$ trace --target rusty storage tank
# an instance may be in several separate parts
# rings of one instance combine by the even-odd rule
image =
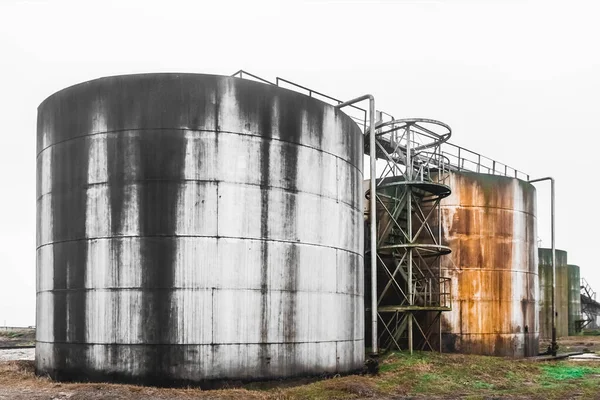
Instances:
[[[450,172],[445,183],[453,189],[451,195],[441,201],[442,228],[443,242],[452,249],[452,253],[441,258],[443,275],[452,279],[452,311],[442,313],[442,334],[443,350],[453,352],[518,357],[530,356],[538,354],[538,320],[537,309],[538,287],[536,237],[536,190],[531,184],[514,178],[467,172]]]
[[[539,292],[540,290],[539,305],[540,338],[545,339],[552,339],[552,333],[552,248],[539,248],[538,251],[539,264],[538,268],[539,278]],[[567,251],[555,249],[556,261],[556,272],[557,276],[556,285],[556,295],[555,300],[557,337],[568,335],[567,322],[568,309],[566,288],[567,270]],[[564,295],[561,294],[564,290]]]
[[[362,186],[363,140],[359,128],[346,114],[320,101],[289,90],[237,78],[195,74],[146,74],[103,78],[73,86],[52,95],[38,109],[37,169],[37,326],[36,371],[63,380],[117,380],[166,385],[227,380],[254,380],[350,371],[361,368],[364,360]]]
[[[568,335],[570,336],[578,333],[578,323],[582,320],[581,301],[580,267],[576,265],[569,264],[567,267],[568,299]]]

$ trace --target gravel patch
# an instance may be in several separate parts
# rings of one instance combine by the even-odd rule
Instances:
[[[0,361],[24,360],[35,360],[35,348],[27,348],[25,349],[0,349]]]

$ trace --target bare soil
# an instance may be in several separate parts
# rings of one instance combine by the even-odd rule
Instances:
[[[558,353],[583,352],[589,352],[600,353],[600,336],[588,336],[580,335],[578,336],[572,336],[559,338],[557,341],[559,346]],[[546,351],[552,340],[546,339],[542,339],[540,342],[540,352]]]

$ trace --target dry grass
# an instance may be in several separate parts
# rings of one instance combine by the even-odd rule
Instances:
[[[10,361],[0,363],[0,399],[8,393],[12,393],[16,390],[22,392],[24,396],[10,397],[11,398],[36,399],[63,398],[72,400],[117,399],[125,398],[130,399],[186,399],[199,398],[208,399],[212,398],[227,399],[268,399],[273,398],[269,393],[244,389],[234,389],[205,391],[195,388],[185,388],[181,389],[146,387],[133,385],[92,383],[63,383],[55,382],[48,378],[35,375],[33,361]]]
[[[457,398],[478,399],[565,399],[576,398],[589,399],[600,398],[600,363],[567,361],[539,363],[481,356],[473,356],[454,354],[416,353],[412,356],[400,352],[388,354],[381,359],[381,372],[376,376],[363,375],[341,376],[320,380],[304,379],[249,384],[239,388],[204,391],[198,388],[171,389],[114,384],[80,383],[58,383],[34,374],[33,361],[16,361],[0,363],[0,398],[29,399],[68,399],[72,400],[123,399],[338,399],[393,398],[428,398],[451,399]]]
[[[26,329],[8,330],[0,329],[0,348],[10,346],[27,346],[35,344],[35,329],[24,328]]]

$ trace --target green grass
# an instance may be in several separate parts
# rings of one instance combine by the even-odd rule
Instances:
[[[512,397],[554,399],[570,398],[573,393],[595,398],[600,384],[600,367],[576,364],[567,361],[554,364],[549,364],[482,356],[450,354],[443,355],[426,352],[421,353],[417,352],[412,356],[405,353],[398,352],[389,354],[381,360],[380,374],[373,378],[379,396],[405,395],[451,397],[479,398]]]
[[[595,367],[571,365],[567,365],[560,363],[562,364],[546,365],[542,366],[543,377],[550,380],[559,381],[571,379],[577,379],[585,377],[587,375],[595,374],[600,376],[600,367]]]

